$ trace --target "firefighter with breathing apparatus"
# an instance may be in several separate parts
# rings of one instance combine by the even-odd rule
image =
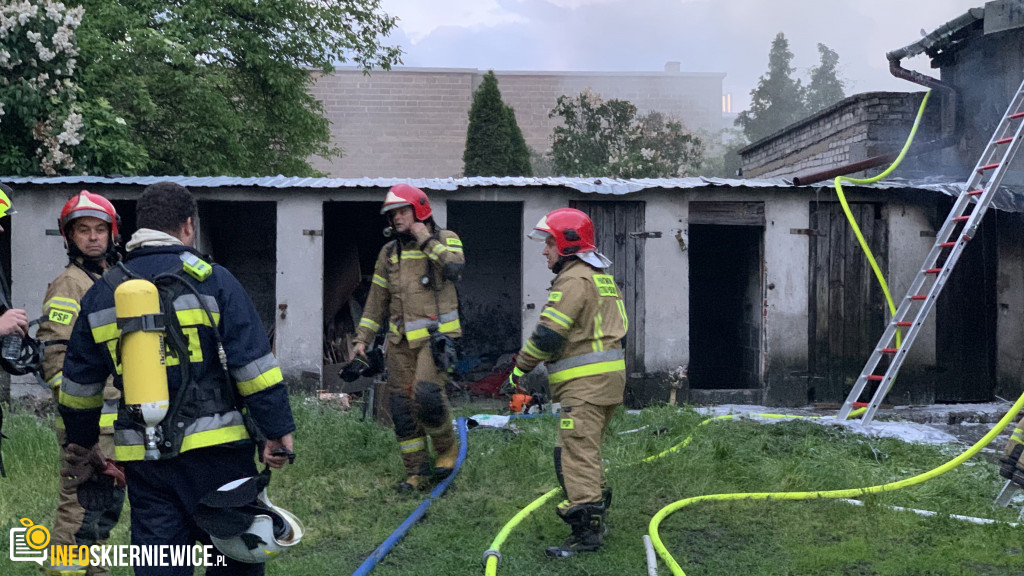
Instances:
[[[97,443],[105,382],[110,375],[123,394],[115,424],[115,458],[124,469],[131,508],[132,545],[193,545],[196,541],[215,544],[228,558],[226,567],[209,567],[207,574],[263,574],[263,562],[297,543],[302,538],[302,524],[270,504],[254,460],[254,445],[261,445],[260,458],[270,467],[279,468],[294,458],[291,435],[295,428],[282,375],[254,305],[238,281],[225,268],[207,263],[192,247],[196,237],[196,203],[188,189],[169,181],[148,185],[136,203],[138,230],[127,244],[127,259],[110,269],[82,298],[81,309],[67,348],[60,394],[60,412],[65,425],[69,456],[62,473],[72,485],[106,479],[99,473],[106,464]],[[135,566],[136,575],[191,573],[192,567],[168,568]],[[207,504],[219,510],[216,517],[233,521],[212,523],[200,513]]]

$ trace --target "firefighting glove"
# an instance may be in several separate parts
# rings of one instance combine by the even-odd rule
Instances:
[[[71,443],[65,448],[65,459],[60,472],[61,476],[67,479],[67,487],[77,487],[91,479],[105,468],[106,460],[97,444],[91,448],[87,448]]]
[[[500,393],[507,396],[518,393],[522,393],[522,389],[520,386],[521,379],[525,374],[518,366],[514,367],[507,380],[503,384],[500,390]]]

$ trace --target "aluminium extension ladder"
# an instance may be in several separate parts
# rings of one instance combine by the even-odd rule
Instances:
[[[1024,127],[1024,83],[1022,83],[981,156],[967,183],[965,192],[960,194],[936,237],[936,241],[887,327],[845,402],[837,418],[846,420],[869,382],[878,382],[878,387],[861,420],[862,426],[870,423],[893,383],[898,371],[965,247],[975,234],[990,203],[997,191],[1005,171],[1019,148]],[[883,358],[889,359],[888,365],[878,368]],[[896,341],[897,335],[904,332],[900,346]]]

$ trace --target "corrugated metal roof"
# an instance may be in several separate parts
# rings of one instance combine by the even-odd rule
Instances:
[[[145,186],[160,181],[171,181],[192,188],[216,188],[229,187],[293,189],[388,188],[399,183],[407,183],[425,190],[456,191],[462,189],[486,187],[525,188],[536,187],[562,187],[589,194],[624,195],[651,189],[689,189],[717,187],[746,188],[804,188],[809,190],[834,187],[832,182],[796,187],[789,181],[780,178],[766,179],[731,179],[700,177],[649,179],[585,178],[555,177],[540,178],[512,177],[420,178],[316,178],[288,177],[280,176],[248,178],[220,176],[212,177],[165,176],[127,177],[70,176],[52,177],[0,177],[0,181],[16,186],[23,185],[44,186],[48,185],[89,184]],[[871,186],[846,186],[852,188],[897,189],[915,189],[935,192],[954,197],[964,192],[964,184],[931,180],[890,179]],[[993,202],[993,207],[1005,211],[1024,212],[1024,195],[1004,186]]]

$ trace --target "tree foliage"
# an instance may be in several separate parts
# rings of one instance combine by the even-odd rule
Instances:
[[[270,3],[247,0],[143,0],[128,3],[105,0],[71,0],[85,11],[77,31],[78,67],[76,73],[84,125],[75,170],[91,173],[217,175],[251,176],[277,174],[300,176],[314,173],[307,160],[311,156],[335,156],[341,153],[330,145],[329,121],[323,115],[323,105],[308,92],[315,71],[330,72],[336,63],[352,61],[367,71],[374,67],[386,69],[400,61],[400,48],[381,44],[395,26],[395,19],[382,11],[379,0],[276,0]]]
[[[75,165],[72,149],[80,143],[82,123],[81,109],[77,104],[78,88],[74,80],[78,50],[73,40],[84,11],[80,8],[68,9],[62,4],[48,0],[25,1],[4,3],[0,8],[0,139],[0,174],[56,174],[72,170]]]
[[[643,178],[674,177],[692,174],[703,161],[704,145],[700,139],[686,131],[680,122],[655,111],[639,115],[636,106],[629,101],[614,99],[605,101],[597,94],[587,90],[574,97],[560,95],[548,117],[560,117],[563,123],[554,129],[551,155],[554,172],[559,175],[580,176],[609,176],[625,178]]]
[[[838,76],[838,54],[821,42],[817,46],[819,53],[819,65],[810,70],[810,80],[807,89],[805,102],[808,114],[813,114],[824,109],[845,98],[845,83]]]
[[[516,120],[514,110],[502,101],[497,79],[493,71],[488,71],[484,76],[480,85],[473,95],[473,100],[469,113],[469,121],[463,158],[464,165],[463,174],[467,176],[528,176],[532,175],[529,153],[525,140]]]
[[[793,56],[784,34],[780,31],[773,41],[770,49],[768,71],[759,80],[758,86],[751,92],[751,109],[741,112],[735,122],[751,142],[759,140],[837,102],[846,96],[843,91],[843,83],[838,77],[838,54],[823,44],[818,44],[820,59],[819,65],[811,69],[810,83],[806,88],[800,80],[792,77],[794,70],[791,64]]]

